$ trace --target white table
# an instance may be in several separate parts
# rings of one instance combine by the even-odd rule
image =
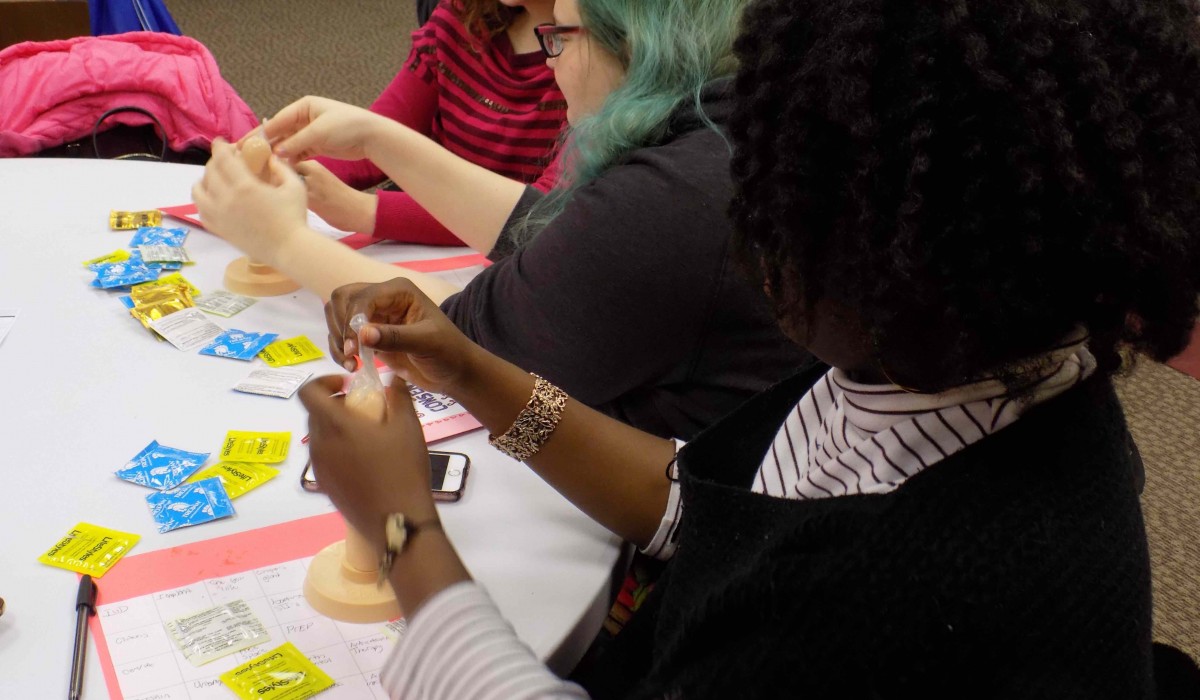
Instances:
[[[8,604],[0,623],[0,698],[60,697],[67,694],[77,576],[35,560],[80,520],[143,536],[129,556],[331,511],[327,498],[302,491],[297,482],[308,451],[299,442],[306,432],[306,417],[297,399],[284,400],[237,393],[230,388],[251,371],[248,363],[182,352],[151,337],[109,292],[91,288],[83,261],[125,246],[132,232],[107,229],[109,209],[138,210],[187,203],[201,167],[117,161],[0,159],[0,308],[20,308],[19,318],[0,348],[0,462],[4,499],[0,509],[0,594]],[[620,546],[617,538],[585,516],[526,468],[489,448],[482,430],[439,443],[437,448],[468,453],[473,467],[463,501],[439,506],[445,526],[472,573],[489,591],[523,640],[561,670],[574,662],[603,620]],[[229,429],[293,432],[292,449],[279,477],[235,502],[237,517],[157,535],[144,499],[146,490],[117,479],[112,473],[153,439],[185,449],[214,450]],[[308,292],[265,299],[231,319],[213,317],[223,327],[309,337],[323,348],[326,335],[320,301]],[[186,244],[196,263],[182,272],[203,291],[221,288],[224,268],[239,253],[218,238],[197,228]],[[389,261],[452,256],[466,251],[381,244],[366,253]],[[94,646],[90,650],[84,698],[108,698]],[[319,375],[341,371],[327,359],[304,365]]]

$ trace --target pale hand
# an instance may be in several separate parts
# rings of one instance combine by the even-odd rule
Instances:
[[[374,194],[361,192],[345,184],[317,161],[301,161],[294,165],[296,172],[303,176],[308,195],[308,207],[329,224],[340,230],[370,234],[374,231],[378,197]]]
[[[347,160],[360,160],[367,157],[367,147],[382,127],[394,122],[367,110],[326,98],[307,96],[285,107],[264,125],[265,134],[279,156],[294,164],[321,155]]]
[[[219,138],[213,141],[212,157],[206,166],[203,177],[192,189],[192,197],[206,229],[231,243],[255,260],[271,264],[277,253],[295,232],[306,227],[306,194],[303,181],[277,158],[271,157],[267,165],[268,181],[261,180],[252,173],[235,146]]]

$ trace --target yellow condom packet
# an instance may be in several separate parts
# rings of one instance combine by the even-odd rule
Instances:
[[[115,210],[110,210],[109,225],[112,230],[122,230],[161,225],[163,216],[162,212],[158,210],[136,211],[132,212]]]
[[[91,259],[83,262],[82,265],[89,268],[94,265],[122,262],[128,260],[131,256],[130,251],[123,249],[118,249],[108,254]]]
[[[225,486],[226,492],[230,499],[235,499],[265,483],[279,474],[279,470],[266,465],[246,462],[220,462],[197,472],[186,481],[191,482],[213,477],[219,478]]]
[[[299,364],[324,357],[324,353],[310,340],[304,336],[298,336],[293,338],[274,342],[263,349],[259,356],[269,365],[273,367],[279,367]]]
[[[162,276],[155,280],[135,285],[131,287],[131,294],[136,290],[140,288],[146,289],[159,286],[176,284],[185,286],[193,298],[201,296],[200,290],[178,273],[173,273],[168,275]]]
[[[242,700],[255,700],[266,697],[276,700],[305,700],[333,686],[334,681],[295,647],[290,641],[275,649],[269,651],[242,665],[233,668],[219,677]]]
[[[41,563],[70,570],[82,574],[88,574],[95,578],[100,578],[140,540],[139,535],[109,529],[86,523],[80,522],[52,547],[37,559]]]
[[[291,432],[263,432],[229,431],[224,440],[218,456],[222,460],[232,462],[265,463],[277,463],[285,460],[289,451]]]

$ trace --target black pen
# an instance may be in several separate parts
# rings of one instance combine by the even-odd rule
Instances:
[[[83,575],[80,581],[75,607],[76,611],[76,630],[69,693],[69,700],[80,700],[82,693],[84,666],[86,660],[87,650],[88,616],[95,614],[96,587],[90,575]]]

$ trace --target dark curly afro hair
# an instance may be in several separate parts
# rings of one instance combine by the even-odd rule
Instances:
[[[761,0],[748,7],[739,44],[738,106],[731,125],[737,192],[731,208],[742,262],[767,285],[784,327],[803,328],[818,299],[833,298],[859,313],[878,359],[898,382],[934,391],[994,372],[1007,381],[1022,378],[1022,359],[1036,355],[1082,325],[1103,373],[1117,369],[1128,349],[1164,359],[1182,350],[1196,317],[1200,278],[1200,219],[1198,18],[1194,2],[1113,0]]]

